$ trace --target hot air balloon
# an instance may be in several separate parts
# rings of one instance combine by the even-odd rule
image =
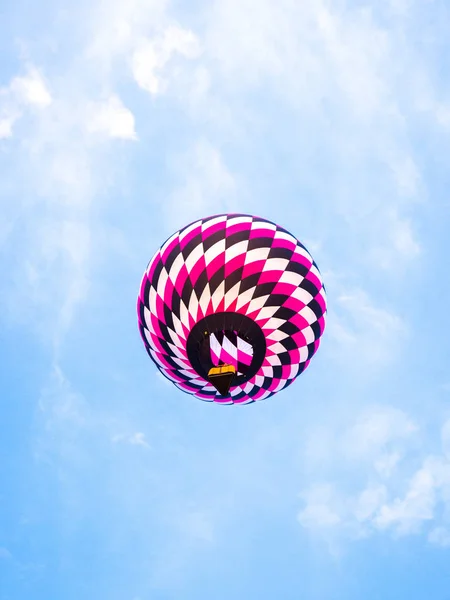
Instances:
[[[146,350],[162,374],[180,389],[202,400],[223,404],[244,404],[265,399],[286,388],[305,370],[318,348],[325,325],[326,303],[325,289],[319,270],[306,248],[289,232],[266,219],[244,214],[221,214],[193,222],[171,236],[160,248],[149,263],[142,279],[137,305],[139,328]]]

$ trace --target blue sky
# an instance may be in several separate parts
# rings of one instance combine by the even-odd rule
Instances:
[[[215,0],[208,3],[153,0],[30,3],[20,0],[0,5],[0,308],[1,427],[0,432],[0,600],[146,600],[251,598],[293,600],[448,599],[450,586],[450,367],[448,263],[450,119],[449,42],[450,9],[445,1],[385,0],[370,3],[316,0]],[[323,342],[309,369],[290,388],[265,402],[242,407],[219,407],[193,400],[157,375],[138,334],[135,303],[142,272],[159,245],[174,231],[196,218],[229,210],[257,214],[288,228],[310,249],[327,284],[329,313]]]

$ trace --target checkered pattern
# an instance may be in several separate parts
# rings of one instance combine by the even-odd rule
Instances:
[[[326,302],[325,291],[319,270],[305,247],[287,231],[262,218],[238,214],[225,214],[202,219],[189,225],[169,238],[151,260],[143,277],[137,305],[140,331],[147,351],[162,373],[181,389],[203,400],[227,404],[244,403],[265,399],[288,386],[307,366],[318,348],[325,325]],[[186,344],[190,331],[197,322],[210,315],[223,312],[244,314],[258,324],[265,336],[267,347],[263,362],[257,373],[243,384],[232,387],[228,397],[221,397],[212,385],[198,374],[191,364],[187,354]]]

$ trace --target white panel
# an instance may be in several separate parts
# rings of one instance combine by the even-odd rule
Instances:
[[[281,353],[286,352],[286,348],[281,344],[278,342],[276,342],[272,344],[271,343],[270,348],[271,352],[273,352],[277,354]],[[269,358],[270,358],[270,356],[266,357]]]
[[[275,366],[281,366],[281,363],[279,358],[277,354],[274,355],[266,356],[266,360],[268,361],[270,365]]]
[[[269,295],[265,295],[252,300],[250,303],[249,307],[247,310],[248,313],[250,313],[257,310],[262,309],[266,302],[269,297]]]
[[[237,339],[237,348],[241,351],[247,354],[252,356],[253,354],[253,349],[252,345],[248,343],[244,340],[239,337]]]
[[[297,244],[297,241],[292,235],[279,230],[277,230],[275,235],[275,239],[279,239],[286,240],[290,242],[295,245]]]
[[[271,317],[264,326],[264,329],[278,329],[287,322],[285,321],[287,320]],[[286,336],[284,337],[289,337],[287,336]]]
[[[176,345],[172,343],[168,342],[167,342],[170,349],[174,355],[175,356],[181,359],[187,360],[186,359],[186,354],[180,350],[180,348]]]
[[[210,344],[211,352],[216,359],[220,358],[220,353],[221,347],[219,342],[214,334],[213,333],[210,337]]]
[[[264,229],[274,231],[278,230],[277,229],[276,225],[269,223],[256,220],[254,221],[253,221],[251,229],[254,230],[260,229]]]
[[[254,380],[255,384],[255,386],[260,387],[263,385],[264,381],[264,377],[261,375],[256,375]]]
[[[165,297],[165,291],[168,278],[168,274],[165,268],[164,267],[161,271],[158,281],[157,288],[157,292],[160,297],[164,299]]]
[[[228,262],[240,255],[247,253],[248,243],[249,243],[246,239],[237,243],[226,249],[225,258],[226,256],[226,262]]]
[[[144,314],[145,324],[144,324],[149,331],[153,334],[156,335],[152,324],[151,315],[149,310],[145,305],[144,308]]]
[[[237,347],[231,343],[229,339],[226,337],[224,337],[223,344],[223,348],[236,362],[237,360]]]
[[[203,253],[203,246],[200,244],[194,247],[194,248],[185,261],[187,269],[190,272],[200,259]]]
[[[298,300],[303,303],[301,304],[307,305],[313,298],[313,297],[308,291],[304,289],[299,287],[294,290],[291,295],[294,299]]]
[[[299,371],[300,367],[300,365],[296,364],[294,364],[292,365],[291,366],[289,375],[289,379],[292,379],[296,377]],[[305,361],[300,361],[303,362]]]
[[[308,358],[308,350],[306,346],[303,346],[299,348],[300,358],[300,363],[305,363]]]
[[[272,378],[273,378],[273,370],[272,366],[268,365],[266,366],[262,366],[261,369],[262,373],[265,377]]]
[[[180,304],[180,319],[183,324],[189,329],[189,322],[190,324],[189,317],[189,312],[183,301],[181,299]]]
[[[203,313],[204,314],[205,314],[211,298],[209,284],[207,284],[204,289],[201,296],[199,303],[201,309]]]
[[[237,281],[239,282],[233,286],[225,295],[224,302],[225,310],[227,310],[230,305],[237,299],[239,291],[239,289],[241,281]]]
[[[224,297],[225,289],[225,285],[224,281],[222,281],[212,296],[212,302],[213,310],[215,311]]]
[[[279,308],[278,306],[268,306],[270,307],[266,307],[262,308],[258,314],[257,318],[260,319],[268,319],[272,318]]]
[[[194,291],[192,291],[189,303],[189,312],[192,317],[193,317],[194,321],[197,321],[198,316],[198,312],[199,302],[196,295]]]
[[[180,320],[177,316],[173,314],[172,317],[174,323],[174,327],[176,332],[181,340],[185,340],[185,334]]]
[[[315,314],[312,310],[312,309],[307,306],[305,306],[300,310],[299,314],[310,324],[311,324],[317,321],[317,318]]]
[[[175,259],[171,267],[169,272],[169,276],[173,284],[175,285],[175,284],[184,262],[183,256],[180,253]]]
[[[279,330],[280,329],[277,329],[265,337],[267,338],[265,339],[273,341],[278,342],[290,336],[284,332]],[[265,328],[269,329],[273,329],[270,325],[270,321],[269,320],[269,324],[265,325]]]
[[[267,260],[270,250],[267,246],[262,248],[257,248],[247,251],[245,258],[245,265],[252,264],[250,263],[263,260]]]
[[[252,300],[253,295],[254,291],[257,288],[253,287],[238,296],[238,300],[236,306],[236,310],[238,310],[244,306],[249,302]]]
[[[225,260],[225,239],[221,239],[211,247],[205,252],[205,259],[206,265],[208,265],[219,256],[222,254],[223,256],[223,260]]]
[[[284,272],[288,265],[290,261],[288,259],[280,258],[268,258],[264,265],[263,271],[270,271],[274,270],[275,271]]]
[[[301,332],[304,336],[307,344],[313,343],[315,340],[315,336],[313,330],[312,331],[311,327],[305,327]]]
[[[227,220],[227,228],[233,225],[244,223],[252,223],[253,220],[252,217],[246,216],[229,216]]]
[[[290,271],[284,271],[281,276],[280,275],[279,281],[283,283],[287,283],[291,285],[294,285],[298,287],[302,282],[305,278],[303,276],[297,273]]]
[[[150,287],[149,298],[149,306],[150,312],[154,315],[158,314],[157,313],[157,309],[156,302],[158,296],[156,290],[152,287]]]

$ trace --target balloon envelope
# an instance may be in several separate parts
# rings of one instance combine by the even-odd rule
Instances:
[[[325,327],[326,295],[320,272],[306,248],[288,231],[263,218],[239,214],[223,214],[199,220],[172,235],[160,248],[149,263],[142,279],[137,305],[140,332],[148,353],[163,375],[169,379],[180,389],[200,399],[225,404],[243,404],[267,398],[287,387],[305,370],[317,350]]]

